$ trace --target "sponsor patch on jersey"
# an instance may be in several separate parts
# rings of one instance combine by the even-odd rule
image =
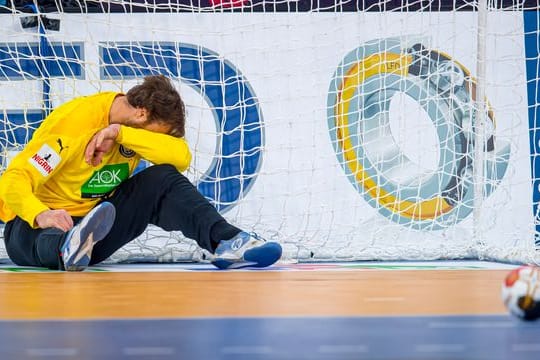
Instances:
[[[61,158],[59,154],[51,147],[47,144],[43,144],[41,148],[29,159],[30,164],[32,164],[43,176],[47,176],[54,171],[54,170],[60,162]]]
[[[128,148],[123,146],[124,145],[120,145],[119,150],[119,151],[123,157],[130,158],[134,156],[135,156],[135,151],[132,150]]]
[[[129,177],[129,167],[127,163],[123,163],[121,164],[116,164],[106,165],[93,173],[91,177],[84,183],[81,189],[81,194],[82,198],[95,198],[102,197],[108,194],[116,188],[121,183]]]

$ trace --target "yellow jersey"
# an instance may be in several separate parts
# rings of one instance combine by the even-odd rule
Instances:
[[[36,228],[35,217],[47,209],[65,209],[72,216],[83,216],[90,211],[101,198],[111,193],[122,182],[132,175],[141,159],[145,159],[155,164],[171,164],[181,171],[186,170],[191,162],[191,155],[186,141],[182,138],[121,125],[120,130],[113,149],[103,157],[102,163],[95,167],[86,163],[84,155],[86,146],[96,132],[109,126],[109,112],[114,99],[121,94],[114,92],[104,92],[89,96],[77,98],[60,106],[49,115],[35,132],[27,145],[12,161],[0,178],[0,219],[5,222],[9,221],[18,216]]]

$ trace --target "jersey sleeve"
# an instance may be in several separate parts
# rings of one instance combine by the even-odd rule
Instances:
[[[121,125],[116,141],[126,147],[134,151],[144,159],[156,164],[170,164],[174,166],[180,171],[185,171],[190,165],[192,156],[187,143],[183,138],[179,138],[164,134],[158,133],[143,129],[134,128]]]
[[[7,169],[0,178],[0,196],[3,202],[9,209],[31,225],[35,227],[34,221],[36,216],[49,208],[38,199],[34,194],[37,188],[47,181],[53,174],[61,169],[68,155],[68,149],[64,148],[67,144],[58,143],[58,137],[51,136],[45,138],[33,139],[26,145],[25,149],[18,154],[11,162]]]

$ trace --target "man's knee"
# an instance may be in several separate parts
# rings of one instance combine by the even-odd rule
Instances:
[[[145,175],[156,179],[160,179],[160,180],[172,177],[183,176],[173,165],[167,164],[162,164],[158,165],[154,165],[147,168],[143,171]]]

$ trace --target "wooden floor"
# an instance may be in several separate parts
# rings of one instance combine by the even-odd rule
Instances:
[[[507,270],[444,270],[360,271],[315,271],[297,272],[293,271],[151,272],[131,272],[35,273],[0,273],[0,318],[6,320],[29,319],[94,319],[208,317],[309,316],[421,315],[498,314],[506,314],[500,296],[501,285]]]

